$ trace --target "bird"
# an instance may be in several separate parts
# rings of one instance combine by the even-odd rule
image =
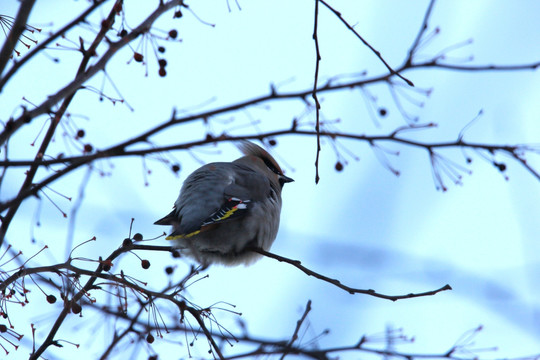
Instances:
[[[284,184],[295,180],[284,175],[283,171],[274,158],[263,148],[251,142],[244,140],[237,144],[244,156],[230,162],[215,162],[204,165],[189,175],[184,182],[171,212],[153,224],[172,226],[172,231],[166,239],[173,241],[175,247],[183,254],[193,259],[204,267],[214,264],[221,264],[226,266],[249,265],[262,258],[259,253],[249,250],[255,248],[268,251],[276,238],[279,226],[282,203],[281,195]]]

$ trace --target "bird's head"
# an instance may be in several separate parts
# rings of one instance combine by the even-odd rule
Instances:
[[[279,183],[281,188],[286,183],[294,181],[292,178],[285,176],[281,168],[275,159],[265,150],[261,147],[251,142],[247,141],[241,141],[238,146],[247,159],[251,161],[255,167],[262,171],[269,176],[275,178]]]

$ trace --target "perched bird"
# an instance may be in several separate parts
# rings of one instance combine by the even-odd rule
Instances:
[[[158,225],[173,225],[172,233],[165,239],[174,241],[175,245],[184,254],[193,258],[205,267],[215,262],[227,265],[250,264],[259,259],[261,255],[247,249],[253,247],[269,250],[278,232],[282,202],[281,195],[283,184],[294,181],[285,175],[273,157],[262,148],[248,141],[242,141],[239,146],[244,156],[232,162],[217,162],[204,165],[188,176],[181,189],[180,194],[174,205],[173,211],[154,223]]]

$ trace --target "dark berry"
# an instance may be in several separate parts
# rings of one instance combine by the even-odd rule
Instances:
[[[85,135],[85,131],[83,129],[79,129],[77,132],[77,137],[79,138],[83,138]]]
[[[48,295],[46,298],[48,303],[49,302],[51,304],[55,303],[57,299],[56,298],[54,295]]]
[[[153,335],[152,334],[148,334],[146,338],[146,341],[151,344],[151,343],[155,342],[153,341],[155,340]]]
[[[158,72],[160,77],[165,77],[166,75],[166,71],[163,67],[161,68],[160,68]]]
[[[88,153],[92,152],[93,148],[91,144],[85,144],[84,147],[84,152]]]
[[[180,258],[181,256],[180,252],[178,250],[174,250],[170,253],[172,253],[173,258]]]
[[[339,172],[343,170],[343,165],[342,163],[338,161],[335,165],[335,170]]]
[[[379,110],[378,111],[380,116],[383,117],[387,115],[387,110],[384,108],[379,108]]]
[[[506,164],[504,163],[498,163],[494,162],[494,166],[495,166],[500,170],[498,171],[504,172],[506,169]]]
[[[143,239],[143,235],[139,233],[137,233],[133,235],[133,240],[136,241],[142,241]]]
[[[80,305],[78,303],[74,303],[72,304],[71,305],[71,309],[72,313],[76,314],[80,313],[82,309]]]
[[[177,38],[178,34],[177,30],[173,29],[174,30],[170,30],[168,34],[169,34],[169,36],[173,39]]]
[[[122,246],[127,247],[127,246],[131,246],[133,242],[132,241],[131,239],[127,238],[126,237],[123,241]]]
[[[175,164],[171,166],[172,171],[176,173],[178,173],[180,170],[180,166],[177,164]]]
[[[271,146],[275,146],[277,143],[277,141],[273,139],[269,140],[269,145]]]
[[[165,268],[165,271],[167,275],[171,275],[173,273],[174,269],[173,267],[169,266]]]
[[[7,326],[3,324],[0,324],[0,333],[4,333],[7,332]]]
[[[149,260],[144,259],[144,260],[141,261],[141,265],[143,269],[148,269],[150,267],[150,263]]]
[[[166,49],[164,48],[166,47],[160,46],[158,48],[158,52],[163,53],[164,53]]]
[[[141,53],[135,52],[134,55],[134,60],[137,62],[142,62],[143,60],[143,55]]]
[[[166,59],[160,59],[159,58],[158,63],[160,67],[164,67],[168,64],[167,63]]]

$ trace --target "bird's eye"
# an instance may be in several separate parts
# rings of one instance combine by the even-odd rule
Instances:
[[[279,170],[273,162],[267,158],[262,158],[262,159],[267,167],[273,172],[278,175],[281,175],[281,170]]]

